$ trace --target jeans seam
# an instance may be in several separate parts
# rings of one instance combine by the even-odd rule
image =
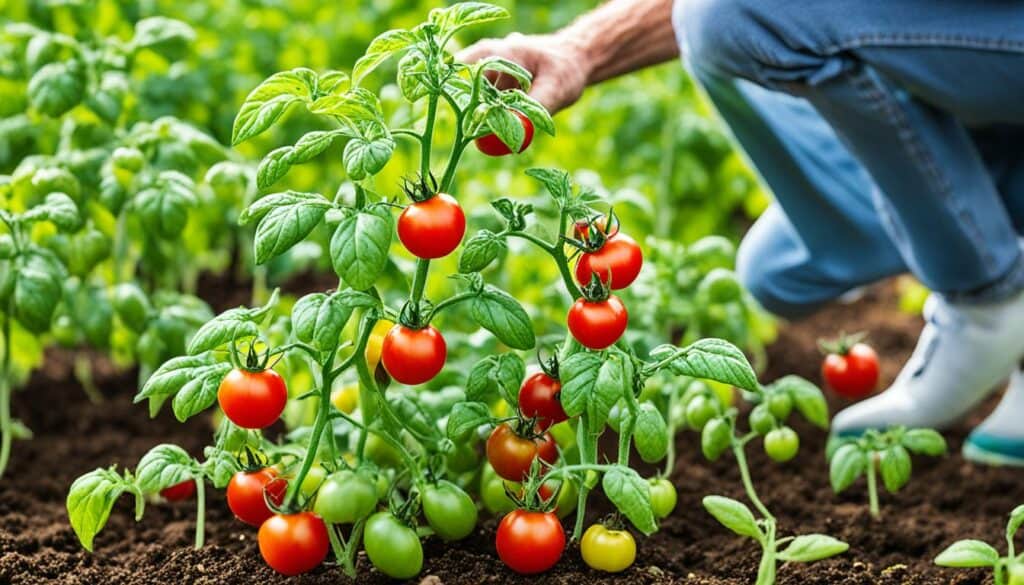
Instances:
[[[833,54],[844,51],[876,45],[885,46],[925,46],[941,48],[952,48],[993,50],[1024,53],[1024,42],[1010,39],[989,39],[978,37],[969,37],[961,35],[946,35],[930,33],[915,34],[907,33],[898,34],[894,33],[873,33],[858,35],[844,39],[823,48],[822,54]]]
[[[875,78],[866,68],[862,68],[859,74],[852,75],[855,87],[870,101],[878,106],[881,111],[897,129],[897,135],[910,157],[922,167],[928,180],[948,206],[956,210],[957,215],[961,217],[981,259],[990,268],[994,268],[996,263],[994,256],[981,245],[983,241],[980,229],[967,209],[957,201],[950,184],[939,170],[938,166],[913,129],[899,105],[898,101],[891,96],[886,87]]]

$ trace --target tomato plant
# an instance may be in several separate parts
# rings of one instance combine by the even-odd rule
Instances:
[[[1014,539],[1021,526],[1024,525],[1024,505],[1016,507],[1010,514],[1005,531],[1007,554],[1003,556],[991,545],[983,541],[971,539],[955,542],[940,553],[934,560],[936,565],[955,568],[987,568],[992,570],[994,584],[1019,585],[1022,575],[1020,557],[1016,552]]]

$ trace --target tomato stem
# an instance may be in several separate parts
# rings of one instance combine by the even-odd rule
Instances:
[[[410,300],[417,311],[422,298],[429,269],[430,264],[430,260],[424,259],[417,259],[416,268]]]
[[[194,480],[196,484],[197,500],[197,511],[195,535],[195,543],[194,548],[198,550],[203,547],[205,540],[205,487],[202,474],[200,474]]]
[[[299,472],[294,481],[289,486],[283,508],[287,509],[291,507],[300,490],[301,485],[308,473],[319,450],[322,434],[330,416],[330,393],[333,380],[331,367],[335,356],[332,352],[321,367],[322,375],[319,402],[309,445]]]
[[[743,485],[747,495],[750,500],[765,519],[774,522],[775,518],[769,511],[760,499],[753,485],[744,449],[746,443],[749,439],[746,437],[739,439],[733,436],[732,449],[739,468]]]
[[[876,520],[880,519],[881,515],[878,495],[876,465],[876,452],[869,452],[866,477],[868,485],[869,505],[871,516]]]

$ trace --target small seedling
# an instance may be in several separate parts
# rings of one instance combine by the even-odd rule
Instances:
[[[1024,504],[1012,510],[1006,529],[1007,555],[1001,557],[994,547],[983,541],[971,539],[957,541],[948,547],[934,559],[935,564],[943,567],[964,568],[992,568],[994,585],[1024,585],[1024,554],[1016,555],[1014,537],[1024,521]]]

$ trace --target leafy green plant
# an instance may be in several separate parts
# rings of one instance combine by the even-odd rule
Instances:
[[[1024,581],[1024,554],[1017,555],[1014,539],[1024,520],[1024,506],[1018,506],[1010,514],[1005,533],[1008,554],[1001,556],[995,548],[984,541],[971,539],[958,541],[948,547],[934,559],[936,565],[955,568],[991,568],[995,585],[1021,585]]]
[[[947,452],[946,441],[939,433],[931,429],[907,429],[903,427],[895,427],[885,431],[869,430],[859,437],[834,438],[829,443],[827,455],[830,465],[830,481],[833,489],[837,494],[847,489],[863,475],[867,478],[870,511],[872,516],[877,519],[881,517],[877,486],[879,474],[887,491],[895,493],[904,487],[910,480],[912,467],[911,454],[923,455],[935,457],[943,455]]]

